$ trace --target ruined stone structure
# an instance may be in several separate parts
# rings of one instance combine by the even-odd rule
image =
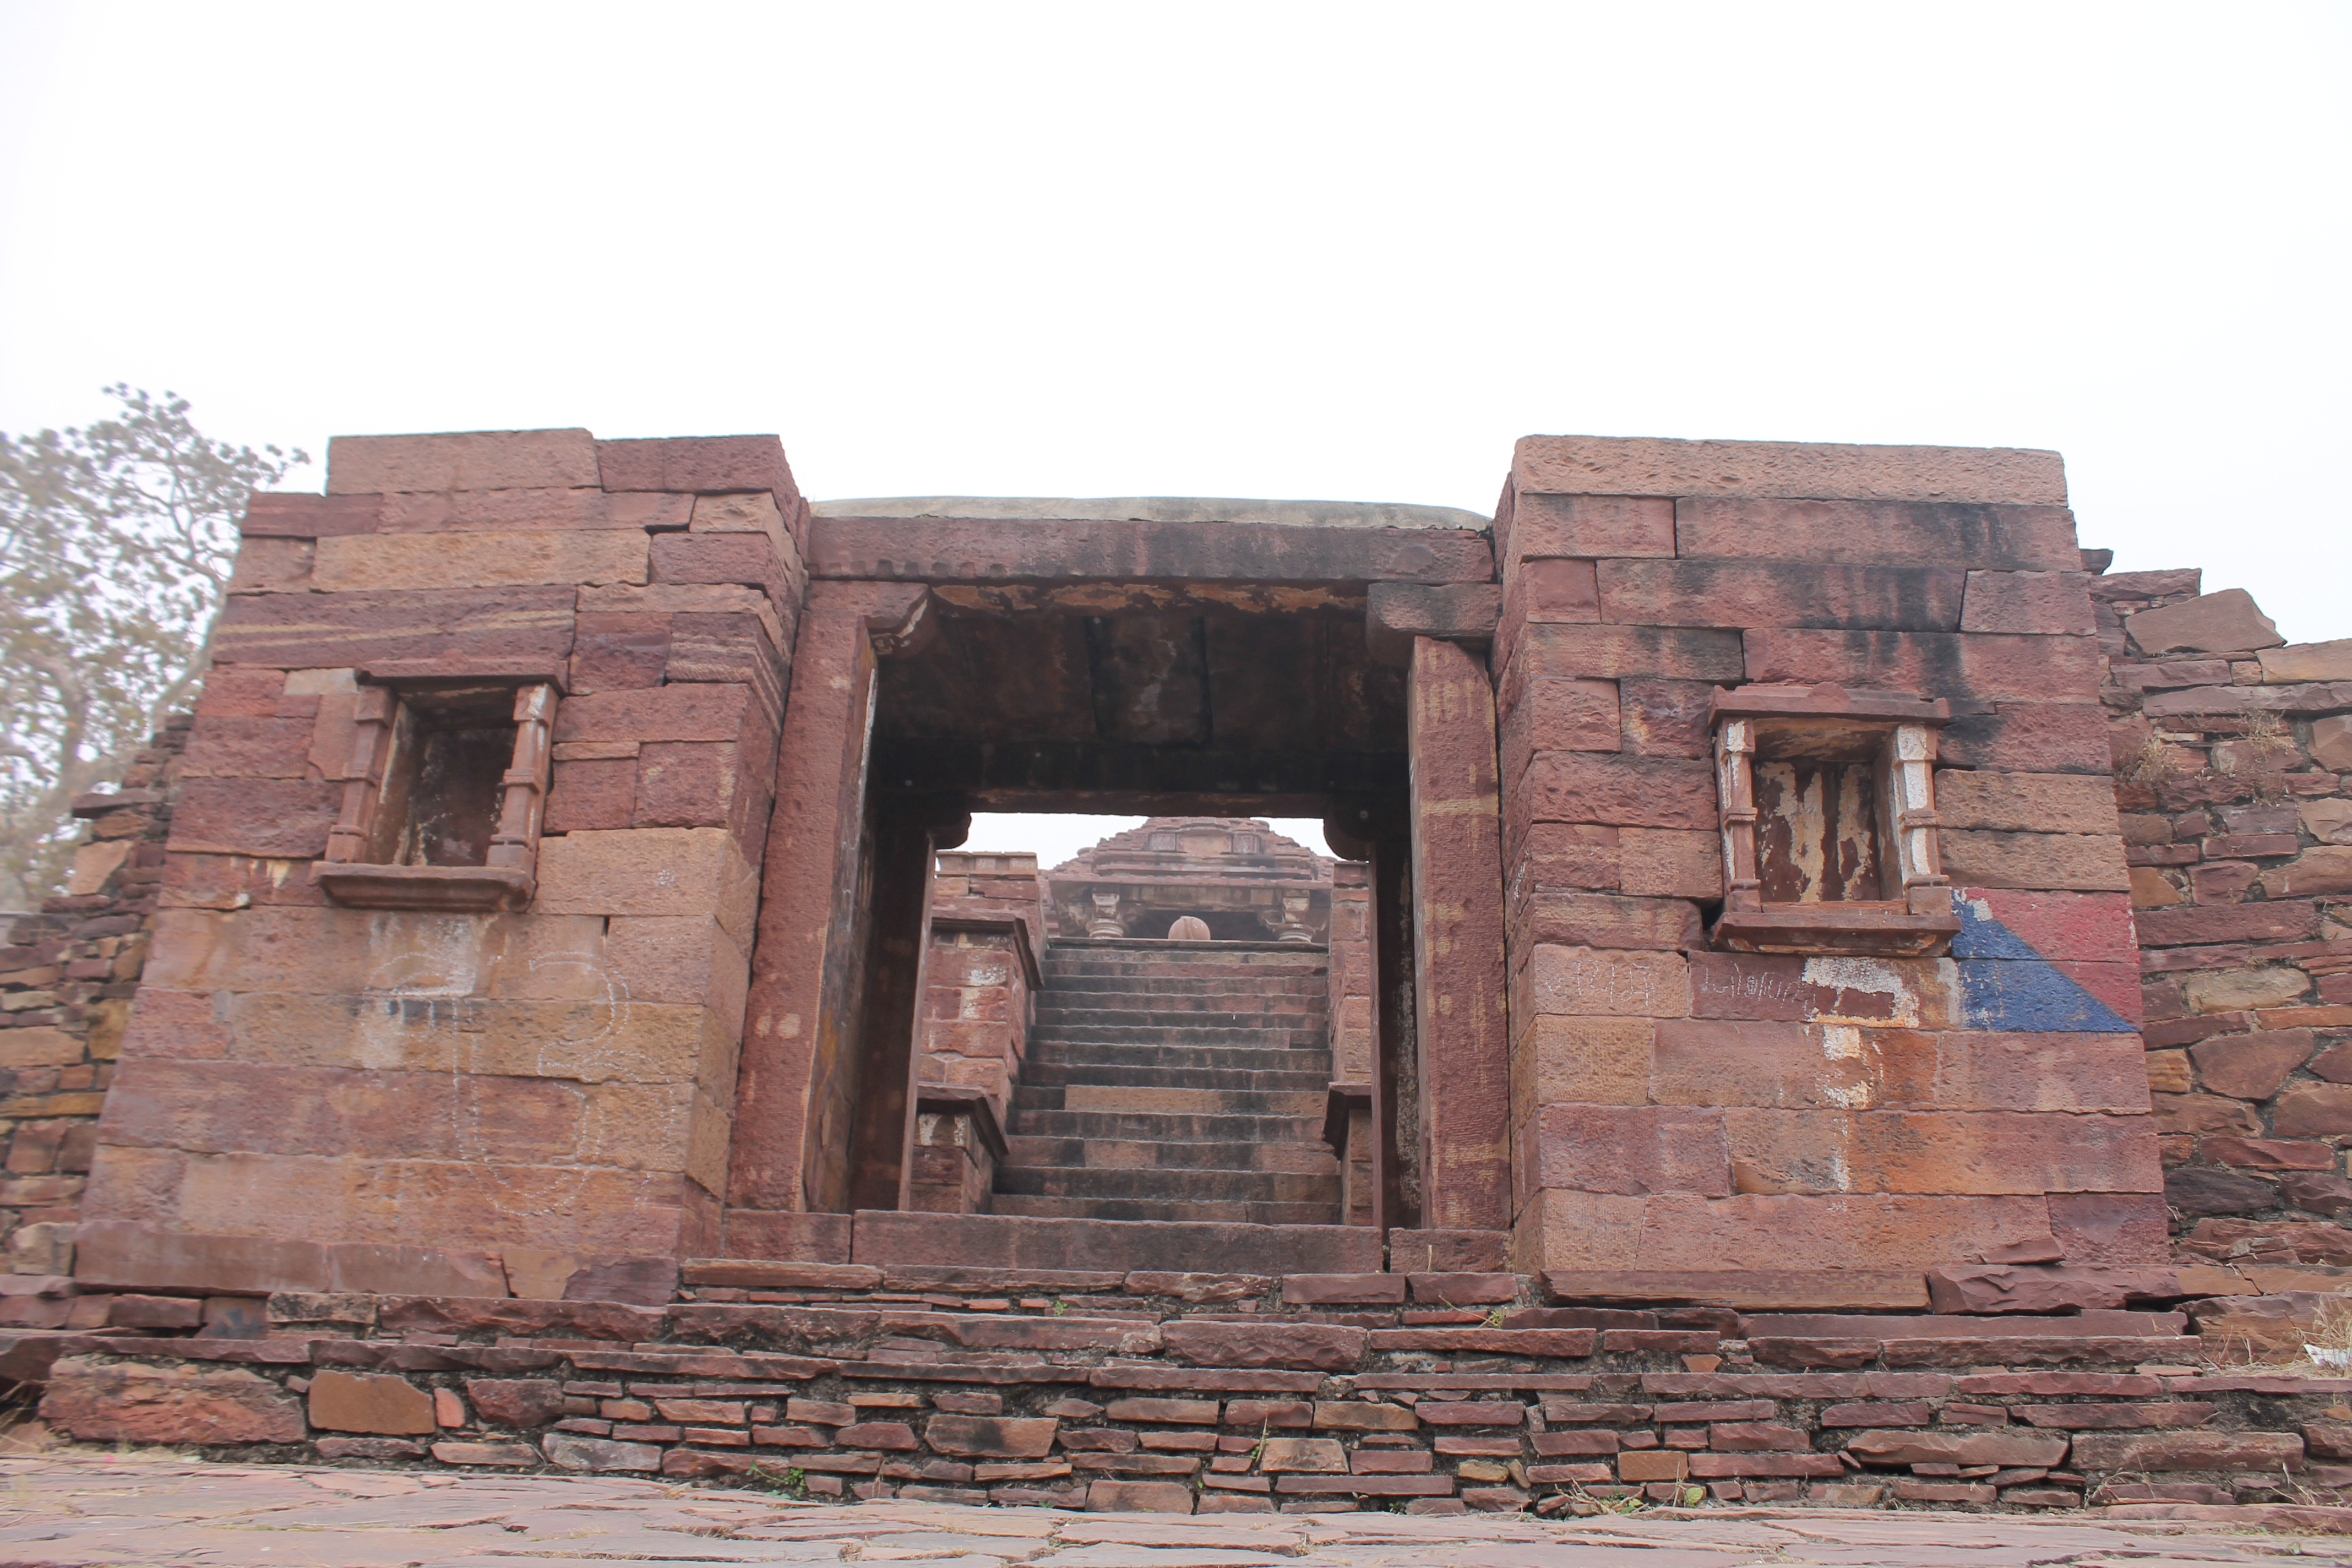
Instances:
[[[1423,507],[1208,500],[805,502],[772,437],[607,441],[567,430],[337,440],[324,496],[257,496],[202,702],[90,816],[74,892],[18,929],[0,972],[12,1235],[4,1363],[76,1435],[365,1461],[798,1475],[815,1492],[1243,1510],[1392,1498],[1422,1510],[1573,1504],[1580,1494],[2157,1509],[2327,1493],[2352,1481],[2351,1384],[2228,1370],[2319,1333],[2352,1252],[2348,750],[2352,645],[2285,647],[2246,599],[2177,572],[2111,575],[2078,544],[2053,453],[1543,437],[1520,442],[1495,517]],[[1066,868],[957,850],[974,809],[1150,814]],[[1259,817],[1319,816],[1337,865],[1271,836]]]

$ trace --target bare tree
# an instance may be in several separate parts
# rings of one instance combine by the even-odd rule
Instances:
[[[61,884],[72,847],[71,798],[112,782],[164,717],[187,703],[208,662],[210,631],[232,568],[238,520],[253,489],[272,484],[308,458],[302,451],[237,447],[206,438],[188,419],[186,400],[118,384],[106,389],[121,406],[117,416],[82,427],[0,437],[0,910],[29,910]]]

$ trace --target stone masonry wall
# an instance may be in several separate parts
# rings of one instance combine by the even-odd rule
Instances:
[[[2179,1260],[2225,1266],[2190,1270],[2195,1288],[2230,1295],[2231,1314],[2313,1321],[2316,1292],[2341,1289],[2326,1271],[2301,1279],[2280,1265],[2352,1265],[2352,1187],[2344,1165],[2352,1123],[2352,641],[2289,646],[2242,590],[2200,593],[2200,573],[2193,570],[2113,574],[2095,581],[2122,816],[2144,969],[2147,1043]]]
[[[0,949],[0,1130],[5,1130],[5,1176],[0,1176],[0,1219],[8,1247],[9,1274],[0,1281],[0,1325],[51,1328],[96,1322],[92,1307],[70,1300],[74,1230],[103,1108],[153,924],[181,752],[187,742],[189,720],[183,715],[152,737],[127,768],[120,792],[80,797],[74,813],[89,823],[63,894],[47,899],[40,913],[16,921]]]
[[[1496,637],[1511,970],[1517,1266],[1612,1271],[1842,1270],[1866,1300],[1868,1274],[1885,1270],[1892,1305],[1915,1287],[1895,1274],[2010,1243],[2052,1237],[2076,1264],[2130,1264],[2162,1255],[2165,1217],[2137,1025],[2136,956],[2099,694],[2099,649],[2060,465],[2051,453],[1533,437],[1521,441],[1496,521],[1504,610]],[[1964,925],[1947,959],[1776,956],[1708,951],[1699,907],[1725,896],[1708,704],[1716,686],[1748,681],[1902,693],[1951,702],[1936,784],[1944,862]]]
[[[193,1444],[219,1458],[525,1470],[620,1472],[782,1488],[806,1495],[1179,1512],[1314,1511],[1390,1506],[1419,1513],[1701,1501],[1905,1508],[2336,1502],[2352,1476],[2351,1381],[2202,1371],[2178,1313],[2108,1310],[2068,1318],[1892,1317],[1549,1306],[1541,1282],[1497,1274],[1249,1275],[706,1262],[688,1267],[688,1299],[665,1307],[283,1291],[192,1334],[204,1304],[183,1296],[121,1294],[102,1332],[21,1333],[0,1341],[0,1373],[47,1384],[42,1415],[82,1441]]]
[[[662,1291],[677,1256],[715,1250],[759,861],[774,767],[778,711],[803,579],[795,534],[805,512],[772,438],[596,442],[584,430],[337,439],[325,496],[256,496],[184,760],[146,974],[125,1030],[85,1205],[80,1261],[116,1285],[349,1285],[432,1279],[446,1289],[560,1296],[583,1273],[637,1258]],[[359,685],[369,674],[467,679],[554,669],[562,679],[534,902],[527,914],[335,908],[310,877],[347,796]]]

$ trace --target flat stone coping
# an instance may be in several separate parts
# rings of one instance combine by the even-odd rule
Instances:
[[[1727,1568],[1867,1563],[1886,1568],[2014,1568],[2018,1564],[2252,1564],[2289,1557],[2307,1564],[2352,1565],[2352,1542],[2340,1534],[2346,1510],[2270,1507],[2182,1509],[2168,1519],[2079,1510],[2047,1518],[1976,1513],[1730,1507],[1552,1520],[1501,1513],[1424,1517],[1381,1512],[1194,1515],[972,1508],[898,1499],[849,1506],[803,1503],[772,1493],[607,1476],[483,1475],[205,1463],[183,1456],[74,1447],[0,1460],[8,1499],[6,1561],[95,1568],[169,1563],[415,1564],[415,1568],[552,1568],[628,1560],[656,1565],[927,1560],[968,1568],[1386,1568],[1451,1563],[1495,1568]]]
[[[812,502],[812,511],[819,517],[959,518],[1002,521],[1121,521],[1162,523],[1235,522],[1295,526],[1486,531],[1493,526],[1491,518],[1465,509],[1392,502],[1171,497],[1080,498],[962,497],[939,496],[840,500]]]
[[[1110,949],[1135,951],[1211,952],[1328,952],[1327,943],[1244,940],[1176,941],[1169,939],[1139,937],[1110,938],[1055,938],[1048,940],[1048,951]]]

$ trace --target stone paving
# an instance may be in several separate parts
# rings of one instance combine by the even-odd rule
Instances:
[[[546,1568],[615,1560],[651,1565],[922,1562],[963,1568],[1370,1568],[1438,1563],[1452,1568],[1739,1568],[1748,1564],[1818,1564],[1824,1568],[2197,1568],[2287,1557],[2352,1565],[2352,1537],[2310,1531],[2346,1528],[2342,1510],[2180,1510],[2168,1518],[2057,1517],[1734,1508],[1547,1521],[1517,1515],[1416,1517],[1380,1512],[1178,1518],[884,1501],[845,1507],[651,1481],[599,1478],[477,1476],[209,1464],[172,1456],[83,1454],[0,1460],[0,1568],[96,1568],[100,1565],[334,1568]],[[2302,1529],[2246,1529],[2253,1520]]]

